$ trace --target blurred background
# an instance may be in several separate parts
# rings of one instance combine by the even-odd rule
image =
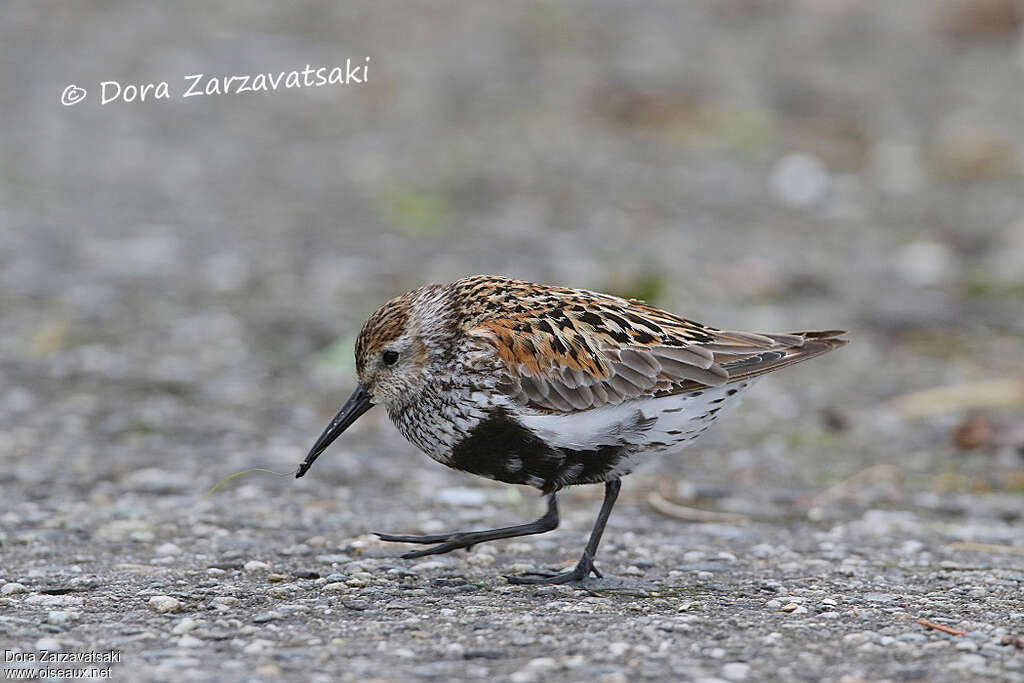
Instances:
[[[1024,5],[1014,0],[712,0],[648,5],[436,2],[395,6],[310,0],[292,3],[7,2],[0,25],[0,382],[0,479],[5,539],[32,566],[44,563],[56,540],[108,544],[126,557],[166,538],[227,555],[274,537],[286,545],[316,534],[356,538],[370,530],[411,531],[533,516],[534,496],[438,467],[403,441],[380,410],[370,413],[301,480],[252,472],[203,499],[200,494],[226,475],[257,465],[289,474],[354,385],[352,342],[364,318],[386,299],[422,284],[486,272],[635,296],[717,327],[769,331],[846,328],[853,343],[835,354],[767,378],[700,447],[647,466],[628,481],[624,500],[652,513],[689,514],[675,505],[767,519],[841,519],[874,507],[1017,519],[1024,490],[1024,191]],[[229,76],[362,62],[371,56],[368,83],[183,99],[184,75]],[[100,81],[170,83],[170,100],[99,104]],[[89,91],[75,107],[59,103],[68,83]],[[585,501],[600,493],[588,487],[571,494]],[[593,511],[583,509],[577,526],[587,528]]]

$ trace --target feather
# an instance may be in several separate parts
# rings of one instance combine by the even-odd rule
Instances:
[[[648,377],[653,378],[657,377],[662,369],[661,365],[656,359],[652,353],[642,350],[627,348],[618,352],[619,359],[622,364],[629,369]]]
[[[651,350],[651,354],[658,359],[670,359],[681,363],[690,364],[703,369],[708,369],[715,363],[713,353],[704,347],[695,345],[690,347],[659,347]]]
[[[522,405],[541,412],[574,413],[589,411],[654,396],[669,396],[722,385],[768,372],[845,344],[838,331],[768,334],[718,330],[639,302],[583,290],[535,284],[492,276],[474,276],[449,285],[459,309],[458,326],[466,339],[484,346],[511,380],[503,384],[520,389],[509,398]]]
[[[662,359],[664,373],[672,377],[681,380],[691,380],[712,386],[718,386],[725,383],[729,377],[728,372],[718,365],[712,365],[707,369],[669,359]]]

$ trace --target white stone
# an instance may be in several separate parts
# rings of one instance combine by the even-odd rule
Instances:
[[[557,667],[557,662],[552,657],[541,657],[530,660],[527,664],[528,668],[535,671],[551,671]]]
[[[45,650],[50,651],[59,651],[61,647],[60,641],[52,637],[45,637],[38,639],[35,643],[35,647],[37,651]]]
[[[194,619],[190,617],[185,617],[177,622],[171,632],[176,635],[181,635],[189,632],[197,628],[198,622]]]
[[[3,585],[0,589],[0,594],[7,595],[25,593],[29,592],[28,591],[27,587],[20,583],[15,582],[11,582]]]
[[[244,571],[251,573],[269,571],[270,565],[264,562],[256,560],[251,560],[246,562],[243,567]]]
[[[823,162],[816,157],[804,154],[789,154],[778,161],[772,171],[770,180],[772,188],[780,199],[787,204],[805,207],[813,205],[823,198],[830,186],[830,176]]]
[[[183,605],[179,600],[173,597],[164,595],[152,596],[148,602],[149,607],[160,613],[166,613],[177,612],[181,610]]]
[[[243,648],[243,652],[247,654],[258,654],[264,652],[272,646],[272,642],[264,639],[255,639]]]
[[[181,549],[173,543],[168,542],[160,545],[155,549],[155,553],[159,556],[169,556],[178,555],[181,553]]]
[[[915,554],[921,551],[925,546],[923,542],[913,539],[904,542],[901,546],[901,553],[909,555]]]
[[[750,667],[747,663],[739,662],[730,662],[722,666],[722,676],[726,679],[732,681],[744,681],[749,675],[750,671]]]
[[[60,595],[32,594],[25,598],[25,603],[34,605],[60,607],[61,606],[81,606],[85,600],[82,597],[73,595]]]
[[[47,618],[47,622],[51,624],[65,624],[73,620],[79,616],[79,613],[71,611],[57,610],[52,610],[48,612]]]

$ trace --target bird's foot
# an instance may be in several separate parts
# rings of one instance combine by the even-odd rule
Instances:
[[[377,537],[384,541],[393,542],[427,544],[439,544],[433,547],[421,550],[408,552],[400,556],[405,559],[412,559],[435,554],[443,554],[461,548],[468,550],[482,539],[472,532],[457,532],[449,534],[429,535],[418,536],[414,535],[397,535],[382,533],[374,533]]]
[[[559,573],[543,571],[532,571],[517,575],[504,577],[512,584],[523,585],[542,585],[576,583],[584,581],[592,573],[599,578],[603,578],[601,572],[594,566],[593,561],[586,558],[582,558],[572,570]]]

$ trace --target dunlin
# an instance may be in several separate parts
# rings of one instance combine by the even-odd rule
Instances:
[[[719,330],[636,301],[584,290],[536,284],[496,276],[476,275],[445,285],[427,285],[391,300],[370,316],[356,341],[355,352],[359,384],[311,449],[295,476],[302,477],[318,456],[362,414],[379,403],[405,438],[435,460],[450,467],[504,482],[538,487],[547,497],[547,512],[534,522],[496,529],[421,536],[378,534],[383,540],[433,546],[403,555],[406,559],[442,553],[494,540],[547,532],[558,526],[557,491],[569,485],[605,483],[604,501],[582,556],[572,570],[559,573],[536,572],[507,578],[514,583],[561,583],[581,581],[598,572],[593,562],[605,526],[620,489],[620,479],[648,456],[692,445],[761,375],[844,346],[840,331],[763,334]]]

